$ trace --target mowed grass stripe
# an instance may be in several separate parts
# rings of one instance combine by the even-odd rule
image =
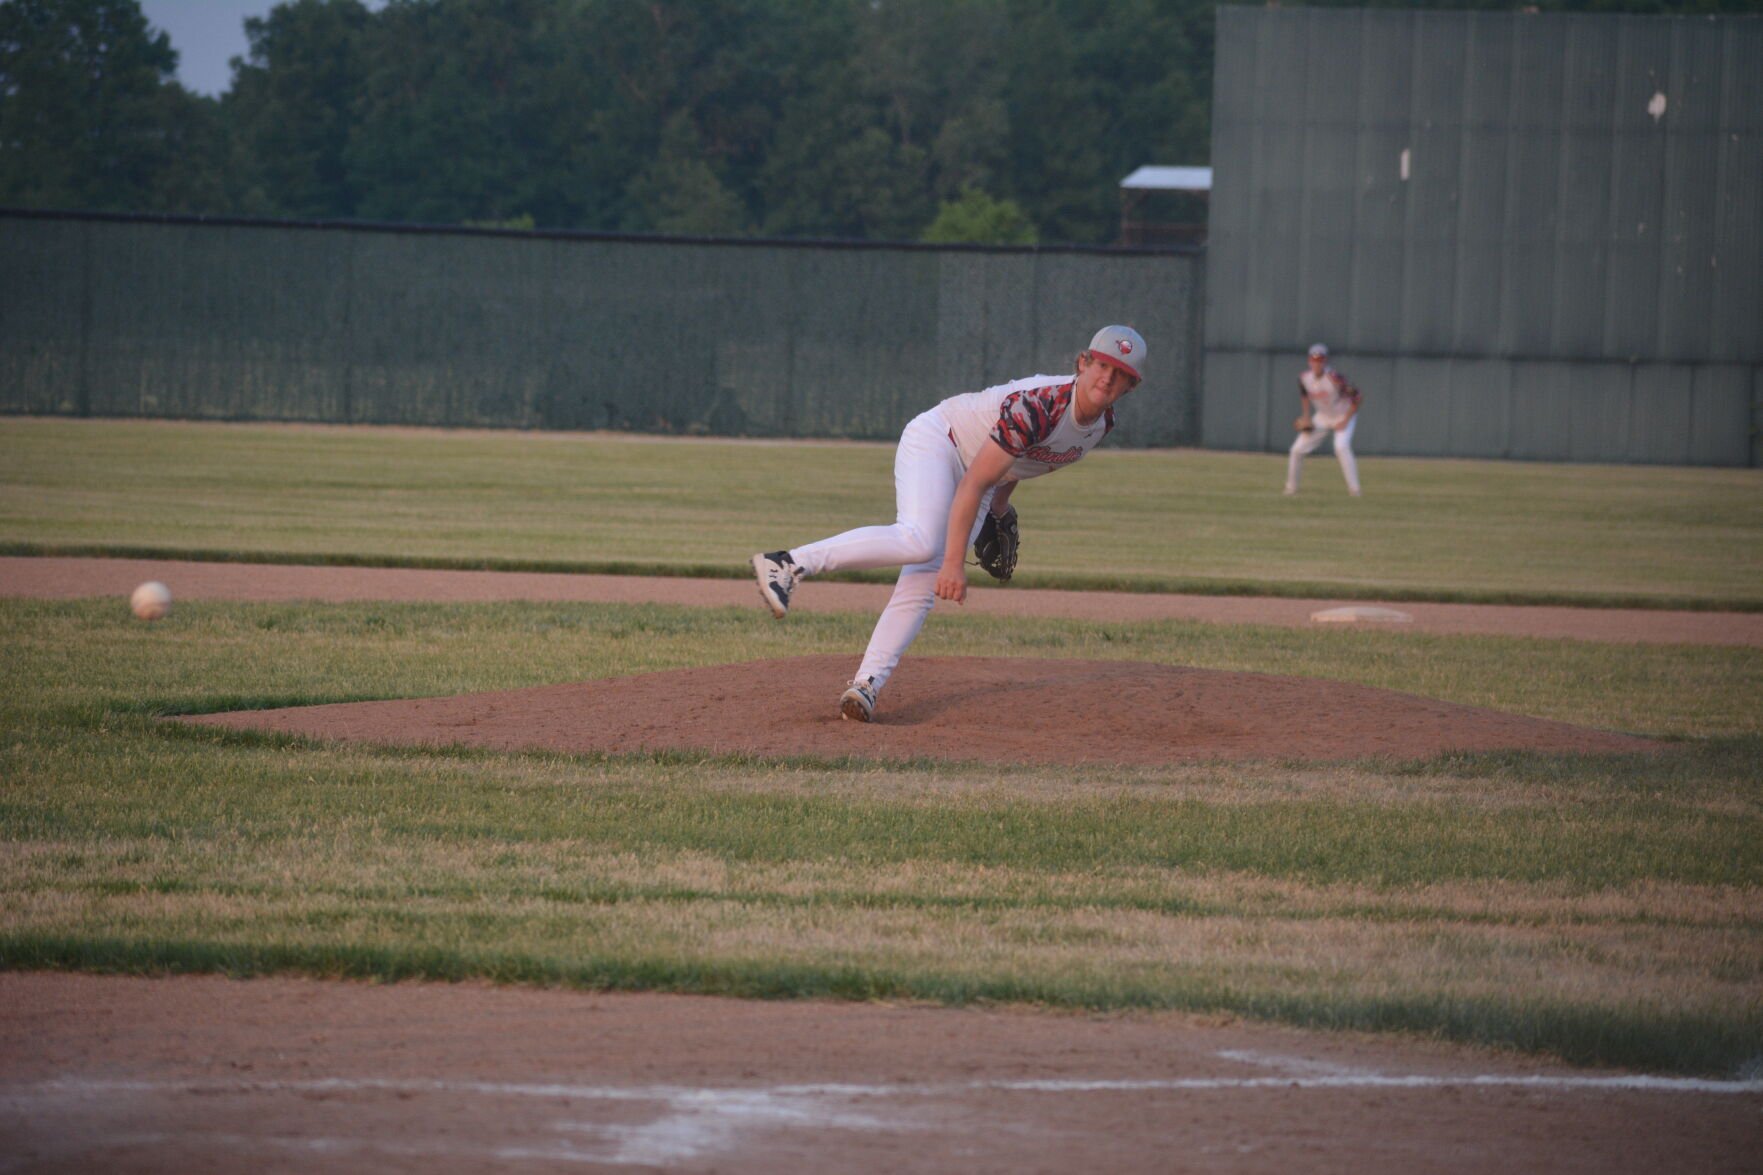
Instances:
[[[760,906],[849,905],[864,909],[1134,911],[1170,916],[1251,917],[1277,921],[1348,919],[1409,923],[1445,920],[1467,925],[1543,927],[1569,917],[1577,927],[1676,926],[1745,931],[1763,930],[1763,916],[1743,885],[1676,883],[1649,878],[1623,886],[1590,887],[1581,880],[1543,884],[1483,877],[1397,885],[1348,881],[1322,884],[1258,873],[1104,865],[1069,871],[996,865],[977,870],[962,863],[917,859],[885,872],[847,860],[730,861],[702,851],[647,846],[640,856],[622,845],[604,847],[563,839],[434,848],[422,843],[332,839],[305,845],[297,856],[275,842],[231,842],[194,856],[182,845],[112,838],[101,844],[44,839],[19,848],[5,872],[18,893],[79,892],[97,897],[206,893],[229,898],[329,897],[372,904],[405,900],[529,900],[582,905],[723,901]],[[269,878],[261,876],[266,852],[277,866]]]
[[[721,441],[573,434],[494,433],[0,417],[0,542],[15,550],[145,551],[414,564],[737,574],[751,551],[795,544],[892,517],[892,445]],[[1053,481],[1023,487],[1024,585],[1428,598],[1763,608],[1763,471],[1362,458],[1367,497],[1348,500],[1328,462],[1314,462],[1303,496],[1282,498],[1283,455],[1105,449]]]
[[[648,853],[699,852],[729,864],[838,861],[879,872],[907,865],[1064,872],[1137,868],[1200,872],[1244,872],[1321,884],[1351,882],[1390,887],[1449,881],[1569,882],[1590,888],[1657,882],[1738,886],[1763,884],[1763,862],[1755,852],[1758,813],[1741,796],[1704,806],[1656,802],[1645,796],[1602,796],[1595,811],[1543,797],[1533,804],[1476,809],[1444,801],[1356,803],[1298,798],[1231,804],[1184,798],[1178,785],[1129,797],[1071,794],[1059,802],[1014,803],[1007,788],[987,788],[971,798],[952,794],[936,805],[753,788],[747,793],[693,786],[687,768],[677,782],[602,783],[597,768],[551,770],[553,786],[509,785],[509,769],[492,757],[461,767],[446,780],[403,780],[398,759],[372,764],[320,750],[266,753],[215,747],[162,755],[152,745],[106,754],[64,754],[16,742],[0,759],[10,777],[39,784],[29,794],[5,793],[0,818],[17,839],[65,840],[74,834],[147,843],[174,837],[189,841],[179,872],[202,860],[209,837],[246,842],[260,861],[293,870],[323,829],[364,852],[363,832],[380,827],[420,841],[508,846],[562,842],[593,852],[641,845]],[[1252,778],[1257,768],[1246,764],[1232,773]],[[118,792],[139,802],[115,804]],[[1740,794],[1743,779],[1725,785]]]

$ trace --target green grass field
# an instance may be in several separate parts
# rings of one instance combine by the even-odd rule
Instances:
[[[629,437],[0,418],[0,551],[162,554],[666,573],[743,574],[746,556],[893,517],[890,445],[777,444]],[[1023,586],[1763,609],[1763,470],[1575,466],[1498,462],[1364,459],[1365,498],[1348,499],[1332,458],[1312,458],[1302,497],[1282,499],[1283,456],[1106,449],[1060,476],[1024,485],[1016,498],[1024,519]]]
[[[455,693],[860,648],[873,618],[611,605],[258,605],[186,602],[159,625],[135,623],[117,601],[0,601],[0,967],[447,978],[758,995],[1021,1001],[1091,1009],[1176,1008],[1437,1036],[1658,1071],[1755,1075],[1763,1061],[1763,650],[1198,625],[931,617],[916,653],[1139,660],[1350,681],[1668,739],[1665,753],[1633,756],[1475,755],[1421,762],[1214,763],[1141,770],[1035,769],[674,755],[609,757],[390,750],[172,727],[159,715],[240,707]],[[680,538],[686,562],[760,545],[750,519],[784,507],[777,466],[826,461],[826,499],[787,505],[807,528],[864,503],[854,466],[872,460],[885,485],[885,450],[850,446],[784,446],[0,420],[1,534],[18,543],[139,545],[335,555],[550,561],[569,550],[572,519],[610,556],[641,551],[641,531]],[[1586,544],[1568,579],[1528,567],[1527,593],[1750,599],[1741,569],[1755,545],[1754,475],[1688,470],[1591,470],[1367,461],[1367,489],[1405,477],[1411,497],[1448,516],[1493,472],[1581,489],[1573,510],[1536,511],[1558,542],[1597,512],[1586,478],[1649,504],[1635,531],[1671,536],[1680,565],[1624,570],[1618,553]],[[1075,541],[1128,479],[1141,498],[1229,500],[1241,531],[1286,526],[1268,461],[1212,454],[1124,454],[1024,491],[1024,518],[1050,521],[1027,557],[1076,576]],[[1259,576],[1240,535],[1199,540],[1181,523],[1119,543],[1139,567],[1179,570],[1192,543],[1225,580]],[[1298,525],[1290,582],[1326,581],[1355,567],[1318,537],[1360,504],[1318,494]],[[1378,584],[1401,554],[1372,514],[1359,574]],[[1497,547],[1541,550],[1513,505]],[[1701,529],[1670,523],[1675,512],[1725,519]],[[1429,571],[1414,581],[1449,592],[1452,576]],[[707,518],[750,528],[732,543]],[[686,491],[662,484],[668,467],[685,470]],[[1247,498],[1269,470],[1274,492]]]

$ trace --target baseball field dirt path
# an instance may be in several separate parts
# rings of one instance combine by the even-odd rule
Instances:
[[[1736,1172],[1752,1170],[1763,1136],[1763,1083],[1634,1077],[1410,1040],[1316,1033],[1174,1014],[1093,1015],[872,1004],[776,1002],[426,984],[374,985],[292,979],[140,978],[0,973],[0,1168],[11,1171],[486,1172],[490,1171],[853,1172],[1171,1172],[1289,1173]]]

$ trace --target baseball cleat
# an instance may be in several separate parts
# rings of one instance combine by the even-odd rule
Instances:
[[[866,722],[871,722],[877,699],[877,688],[874,683],[874,678],[870,677],[860,682],[855,681],[845,690],[840,699],[841,719]]]
[[[800,572],[787,550],[753,555],[751,560],[761,597],[776,619],[783,619],[788,611],[793,590],[800,576]]]

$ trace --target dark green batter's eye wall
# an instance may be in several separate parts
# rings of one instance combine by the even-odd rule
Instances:
[[[1354,444],[1359,452],[1625,462],[1757,465],[1763,408],[1763,18],[1230,7],[1218,9],[1202,437],[1209,447],[1280,450],[1289,445],[1305,348],[1320,339],[1366,396]]]

